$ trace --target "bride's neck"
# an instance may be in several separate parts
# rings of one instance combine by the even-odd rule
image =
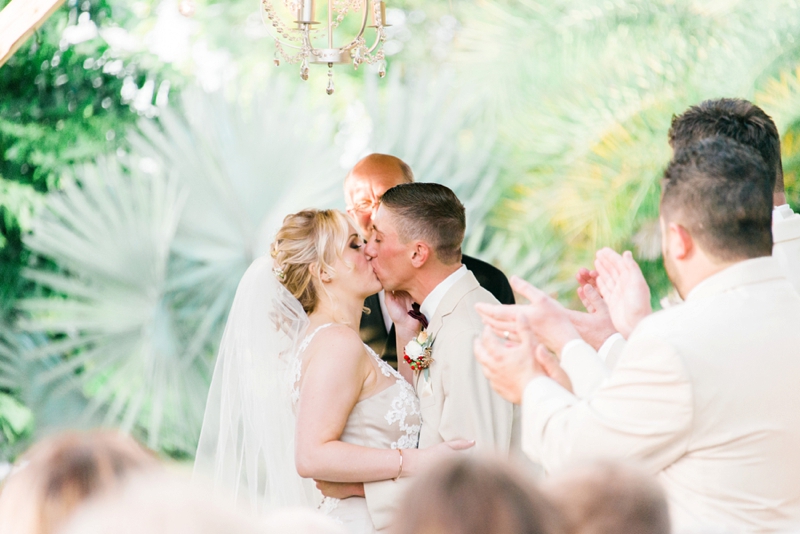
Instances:
[[[344,299],[339,299],[333,296],[321,295],[315,310],[310,316],[312,321],[323,323],[331,322],[345,325],[358,332],[364,304],[363,299],[352,298]]]

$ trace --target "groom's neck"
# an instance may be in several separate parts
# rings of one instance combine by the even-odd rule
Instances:
[[[447,265],[438,263],[430,265],[427,264],[420,268],[408,291],[416,303],[421,304],[430,293],[442,282],[462,266],[461,261],[454,264]]]

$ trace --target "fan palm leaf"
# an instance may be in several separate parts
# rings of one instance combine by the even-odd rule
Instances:
[[[205,363],[185,357],[174,333],[167,300],[167,273],[171,245],[186,197],[176,180],[135,171],[127,173],[113,160],[103,160],[76,170],[75,180],[61,192],[49,194],[26,243],[31,250],[56,262],[62,268],[58,273],[28,269],[24,276],[52,290],[57,297],[24,299],[19,306],[26,313],[18,327],[29,332],[47,332],[57,340],[29,350],[27,357],[40,360],[60,356],[60,362],[36,377],[63,394],[74,388],[90,400],[87,417],[101,411],[106,424],[119,424],[124,431],[140,430],[153,447],[164,439],[185,443],[196,433],[191,423],[198,420],[197,407],[186,401],[189,392],[205,386]]]

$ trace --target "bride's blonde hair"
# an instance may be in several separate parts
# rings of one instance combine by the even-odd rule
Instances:
[[[313,281],[315,277],[322,288],[322,271],[333,277],[335,272],[333,265],[337,258],[342,258],[349,241],[351,224],[347,216],[338,210],[320,210],[308,209],[286,217],[271,247],[271,254],[275,261],[275,274],[281,282],[301,304],[306,314],[311,314],[316,308],[319,299],[316,286]]]

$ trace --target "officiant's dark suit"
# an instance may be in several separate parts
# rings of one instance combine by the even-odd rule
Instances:
[[[362,315],[360,326],[361,339],[386,361],[397,369],[397,352],[394,326],[387,332],[378,294],[366,298],[365,307],[371,311]],[[464,255],[461,262],[474,274],[481,286],[490,291],[501,304],[515,304],[513,291],[505,274],[495,267],[481,260]]]

